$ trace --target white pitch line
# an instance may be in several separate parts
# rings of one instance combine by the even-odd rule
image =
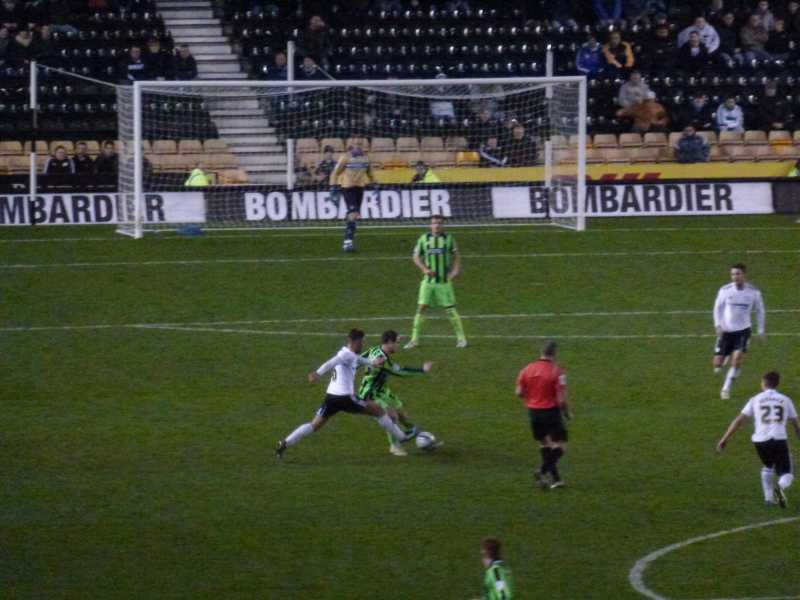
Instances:
[[[712,231],[716,232],[759,231],[796,231],[800,230],[797,226],[737,226],[733,227],[665,227],[589,228],[581,234],[615,232],[623,233],[650,232],[679,232],[684,233]],[[338,229],[324,232],[308,233],[301,230],[281,229],[273,229],[250,233],[219,233],[214,230],[205,230],[203,237],[222,239],[249,239],[267,237],[295,237],[300,238],[323,237],[341,237],[341,233]],[[0,239],[0,244],[15,244],[38,243],[132,241],[121,234],[107,237],[84,237],[34,238]],[[454,226],[450,228],[459,227],[459,235],[505,235],[519,233],[528,233],[524,224],[510,230],[486,229],[470,231],[467,228],[475,226]],[[363,225],[359,232],[359,236],[408,236],[407,232],[395,230],[391,231],[381,230],[377,227],[368,229]],[[569,234],[574,232],[561,228],[543,228],[539,225],[535,230],[537,234],[546,233]],[[165,235],[160,234],[154,239],[185,240],[186,236],[170,233]],[[409,230],[425,229],[423,226],[408,226]],[[536,226],[530,226],[531,230]]]
[[[328,262],[367,262],[390,261],[410,261],[410,254],[400,256],[333,256],[311,257],[253,258],[202,259],[186,260],[109,261],[105,262],[35,263],[0,264],[0,270],[29,270],[63,268],[73,268],[159,266],[225,265],[232,264],[270,264]],[[508,259],[599,257],[645,257],[734,254],[733,250],[710,250],[641,251],[593,252],[556,252],[489,254],[462,254],[464,258],[481,260]],[[770,254],[800,254],[800,249],[792,250],[749,249],[735,251],[737,255]]]
[[[280,319],[238,320],[181,322],[102,324],[20,326],[0,327],[0,332],[93,330],[131,328],[146,328],[172,326],[176,327],[205,326],[286,324],[390,321],[408,321],[413,319],[413,315],[406,314],[397,316],[327,317]],[[462,319],[479,320],[495,320],[569,318],[617,317],[671,315],[707,315],[710,311],[703,309],[678,310],[600,311],[492,314],[462,315]],[[773,308],[768,311],[774,314],[800,313],[800,308]],[[433,320],[443,320],[448,317],[432,315],[425,318]]]
[[[668,597],[661,595],[648,588],[644,581],[644,574],[649,565],[667,554],[693,544],[751,530],[798,521],[800,517],[791,517],[747,525],[733,529],[725,530],[692,538],[660,548],[637,560],[630,572],[628,578],[630,584],[636,592],[653,600],[672,600]],[[716,599],[719,600],[748,600],[743,599]],[[799,596],[780,597],[783,598],[796,598]],[[769,600],[766,598],[750,600]]]

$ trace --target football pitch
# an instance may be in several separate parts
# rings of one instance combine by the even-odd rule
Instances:
[[[800,402],[800,228],[791,217],[591,220],[587,233],[529,227],[455,228],[464,268],[455,288],[470,346],[459,350],[443,312],[433,312],[423,328],[422,347],[395,355],[403,366],[435,361],[431,374],[391,382],[416,423],[446,443],[430,454],[411,448],[406,458],[389,455],[385,433],[369,419],[343,414],[276,461],[273,444],[315,413],[326,387],[307,383],[306,374],[336,352],[350,327],[362,327],[373,345],[386,328],[409,334],[420,277],[409,256],[421,228],[359,230],[357,254],[340,253],[340,231],[217,232],[190,239],[165,233],[135,242],[102,227],[0,229],[0,340],[3,360],[0,510],[0,597],[67,598],[465,599],[479,597],[482,572],[477,546],[484,535],[498,536],[515,577],[518,598],[698,600],[800,597],[800,584],[794,574],[800,549],[800,484],[790,489],[787,510],[764,506],[749,426],[737,433],[723,456],[714,454],[715,443],[769,369],[782,372],[782,391]],[[546,493],[533,487],[532,471],[539,461],[522,404],[513,394],[516,375],[549,336],[559,341],[574,411],[568,453],[559,466],[568,487]],[[712,374],[712,303],[731,263],[742,261],[765,297],[768,339],[753,342],[731,400],[719,400],[720,377]]]

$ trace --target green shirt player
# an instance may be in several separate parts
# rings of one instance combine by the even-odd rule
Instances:
[[[514,590],[512,574],[510,569],[501,559],[499,539],[489,537],[481,541],[481,557],[483,565],[486,569],[484,577],[481,600],[514,600]]]
[[[452,282],[460,273],[460,258],[455,240],[452,234],[443,231],[444,218],[440,216],[432,216],[430,226],[431,231],[420,236],[414,248],[413,255],[414,262],[424,275],[419,290],[418,309],[414,319],[411,339],[405,346],[406,350],[418,346],[423,314],[429,306],[439,306],[444,308],[456,335],[458,348],[467,347],[467,342],[460,317],[455,307],[456,302]]]
[[[430,362],[426,362],[419,368],[404,368],[392,360],[391,355],[395,353],[398,347],[398,335],[396,331],[389,330],[382,333],[382,345],[373,347],[362,353],[362,357],[380,365],[367,369],[359,387],[358,396],[361,400],[372,400],[384,409],[394,421],[402,424],[406,431],[407,438],[416,434],[416,428],[409,418],[400,399],[388,388],[387,381],[390,376],[406,376],[418,373],[428,373],[434,365]],[[407,452],[390,436],[389,441],[391,453],[397,456],[406,456]]]

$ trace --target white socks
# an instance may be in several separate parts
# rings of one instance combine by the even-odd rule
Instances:
[[[765,502],[773,503],[775,502],[774,489],[774,470],[763,467],[761,471],[761,479]]]
[[[376,419],[377,423],[388,432],[398,442],[402,441],[406,438],[406,434],[394,422],[389,416],[387,413]]]
[[[737,378],[740,372],[740,369],[735,367],[731,366],[726,374],[725,381],[723,385],[723,390],[727,390],[729,391],[732,386],[733,380]]]
[[[792,485],[794,477],[792,473],[786,473],[779,478],[778,483],[781,489],[785,490]]]
[[[294,430],[290,435],[286,437],[285,442],[287,446],[291,446],[295,444],[305,437],[310,435],[315,431],[310,423],[305,423]]]

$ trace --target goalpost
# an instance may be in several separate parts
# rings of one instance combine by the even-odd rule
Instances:
[[[172,230],[188,225],[211,229],[241,229],[287,227],[339,227],[345,211],[343,199],[331,187],[325,170],[351,147],[359,147],[370,163],[377,184],[366,188],[361,213],[362,225],[399,226],[423,222],[433,214],[443,214],[455,225],[544,224],[583,230],[585,226],[586,79],[575,77],[398,80],[244,81],[139,82],[118,88],[118,121],[123,150],[119,163],[120,233],[139,238],[147,231]],[[198,167],[210,178],[210,186],[187,187],[189,172]],[[429,168],[428,182],[412,182],[418,168],[421,175]]]

